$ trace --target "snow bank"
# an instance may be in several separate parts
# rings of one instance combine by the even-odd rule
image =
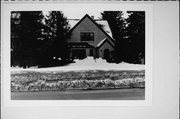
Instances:
[[[82,60],[76,59],[75,62],[65,66],[54,67],[46,68],[35,68],[37,67],[25,69],[16,67],[11,68],[11,71],[15,73],[22,72],[30,71],[45,72],[54,72],[71,71],[88,70],[145,70],[145,65],[135,64],[131,64],[123,62],[118,64],[114,63],[110,63],[106,62],[106,60],[101,59],[103,58],[95,59],[92,57],[88,57]]]

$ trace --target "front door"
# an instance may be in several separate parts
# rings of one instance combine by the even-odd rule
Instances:
[[[105,49],[104,52],[104,60],[105,58],[108,62],[110,59],[110,53],[109,49]]]
[[[90,56],[93,56],[93,49],[90,49]]]

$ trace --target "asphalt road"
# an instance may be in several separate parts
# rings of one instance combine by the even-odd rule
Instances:
[[[32,92],[11,92],[11,99],[14,100],[144,100],[145,98],[145,89],[140,89],[136,88],[138,89],[117,89],[99,90],[77,90],[59,91],[50,91]]]

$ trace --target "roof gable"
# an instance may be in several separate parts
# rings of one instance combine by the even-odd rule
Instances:
[[[70,32],[71,32],[86,18],[88,18],[94,25],[95,23],[96,28],[97,26],[99,30],[100,28],[100,32],[101,30],[114,44],[114,39],[112,38],[112,34],[108,24],[107,21],[103,21],[103,22],[99,20],[98,22],[97,20],[97,22],[92,19],[87,13],[82,19],[78,21],[77,19],[72,22],[71,21],[72,29],[71,27]],[[107,27],[105,29],[101,28],[100,24],[101,25],[105,25]]]

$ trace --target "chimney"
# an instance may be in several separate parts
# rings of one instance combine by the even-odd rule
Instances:
[[[94,16],[92,16],[91,17],[94,21]]]

